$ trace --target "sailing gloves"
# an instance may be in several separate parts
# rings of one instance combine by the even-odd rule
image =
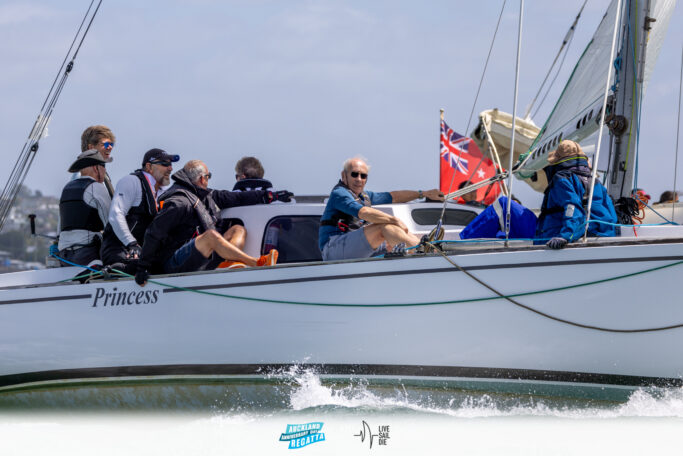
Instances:
[[[561,249],[565,247],[568,242],[567,240],[561,237],[553,237],[547,242],[546,246],[551,249]]]
[[[277,201],[286,202],[290,202],[294,193],[284,190],[274,192],[268,190],[264,196],[264,202],[268,204]]]
[[[128,259],[136,259],[140,258],[141,254],[141,248],[137,242],[135,240],[126,246],[127,251],[126,255]]]

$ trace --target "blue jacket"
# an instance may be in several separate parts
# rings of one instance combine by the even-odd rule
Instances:
[[[505,238],[505,221],[507,213],[507,197],[501,196],[489,206],[467,225],[460,234],[460,239],[485,238]],[[511,209],[510,238],[515,239],[523,238],[528,239],[533,237],[537,219],[534,213],[525,207],[512,200]]]
[[[548,239],[554,237],[561,237],[571,242],[575,241],[583,236],[586,216],[583,200],[585,194],[587,199],[590,182],[591,171],[585,158],[578,157],[544,168],[549,184],[546,189],[536,230],[536,238]],[[616,223],[617,219],[613,203],[606,189],[600,182],[596,181],[594,191],[591,208],[591,220]],[[615,226],[602,223],[589,223],[588,234],[592,236],[616,236]]]

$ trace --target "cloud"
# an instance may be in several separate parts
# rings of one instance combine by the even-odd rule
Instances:
[[[48,8],[24,3],[15,3],[13,4],[0,5],[0,26],[15,25],[24,23],[31,20],[48,17],[53,15],[53,11]]]

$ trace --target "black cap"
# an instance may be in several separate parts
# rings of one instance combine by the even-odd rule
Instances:
[[[179,155],[173,155],[167,154],[164,150],[157,148],[153,148],[146,152],[143,159],[142,166],[144,169],[145,164],[149,163],[153,164],[163,162],[176,162],[180,159]]]

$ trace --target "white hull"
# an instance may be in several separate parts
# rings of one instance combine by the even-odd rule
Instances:
[[[683,328],[648,332],[622,333],[583,328],[543,316],[498,297],[439,255],[422,257],[277,266],[272,268],[157,277],[164,284],[196,290],[184,291],[151,284],[142,289],[130,279],[86,284],[0,289],[0,385],[5,391],[50,383],[105,379],[212,378],[262,377],[274,369],[292,365],[315,365],[321,374],[336,377],[366,376],[377,381],[442,382],[490,389],[492,384],[534,385],[534,391],[555,385],[581,385],[586,387],[628,389],[649,385],[680,385],[683,374]],[[578,324],[620,330],[662,327],[683,323],[683,307],[676,287],[683,265],[683,240],[666,243],[630,243],[624,238],[620,242],[573,247],[560,251],[524,248],[514,251],[473,251],[448,258],[506,296],[590,283],[660,267],[657,271],[579,287],[514,297],[516,301],[546,314]],[[199,290],[233,297],[195,293]],[[428,304],[456,300],[466,302]]]

